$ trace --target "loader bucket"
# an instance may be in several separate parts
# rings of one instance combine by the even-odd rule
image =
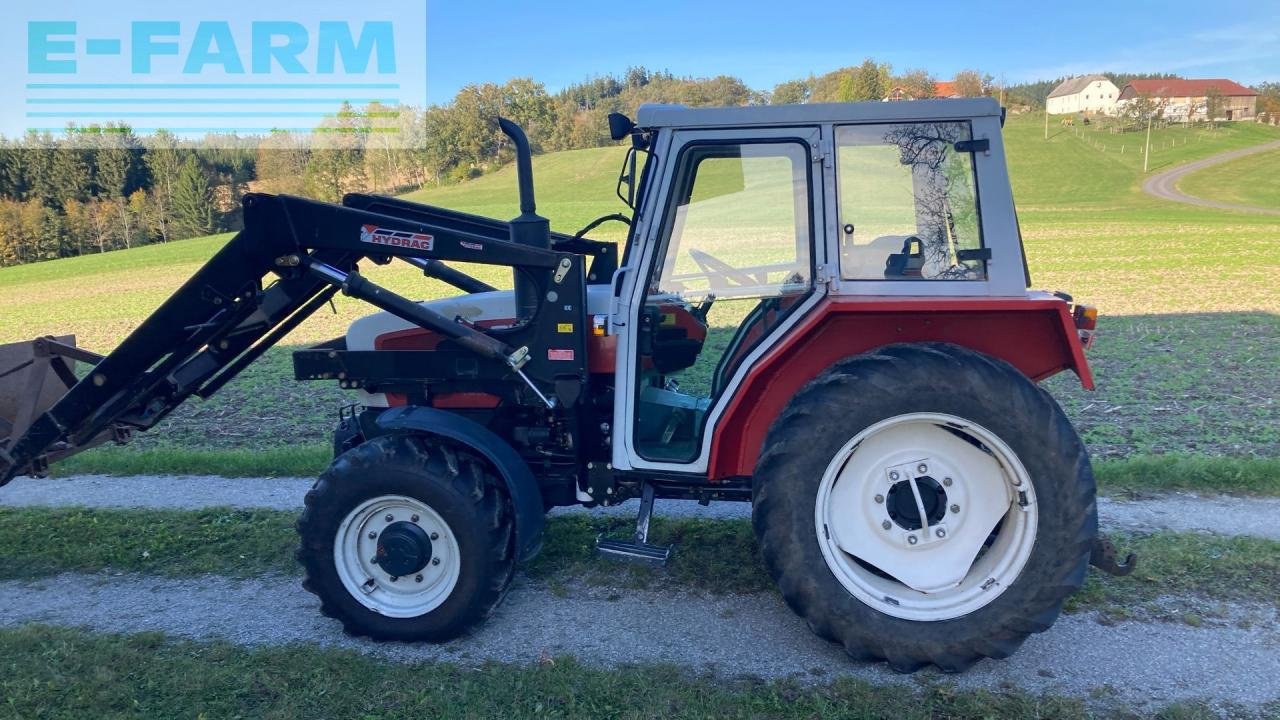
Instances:
[[[76,383],[75,364],[77,359],[93,360],[93,355],[75,347],[75,336],[42,337],[33,341],[0,345],[0,450],[12,447],[36,418],[52,407]]]

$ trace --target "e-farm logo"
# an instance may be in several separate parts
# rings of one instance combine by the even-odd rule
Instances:
[[[187,48],[182,46],[182,23],[178,21],[135,21],[130,24],[130,73],[135,76],[152,74],[154,59],[160,56],[179,56],[183,74],[199,75],[214,67],[228,74],[243,74],[270,75],[278,70],[288,75],[334,74],[340,62],[348,72],[365,73],[376,54],[376,73],[395,73],[394,28],[390,21],[365,22],[357,32],[347,21],[319,21],[313,59],[304,54],[312,44],[310,31],[303,23],[288,21],[259,21],[249,23],[248,63],[237,44],[229,21],[201,21],[196,23]],[[28,21],[28,74],[76,74],[78,66],[77,21]],[[88,56],[119,56],[123,54],[121,38],[83,38],[84,53]],[[312,69],[306,65],[309,59],[315,60]]]
[[[318,131],[395,132],[399,127],[399,108],[426,104],[426,0],[385,0],[375,3],[323,0],[296,3],[226,0],[213,4],[157,3],[151,0],[49,2],[18,0],[24,11],[22,56],[4,64],[24,68],[25,94],[20,127],[6,116],[0,133],[69,131],[126,127],[138,135],[164,130],[209,142],[222,135],[234,140],[280,132],[312,134]]]

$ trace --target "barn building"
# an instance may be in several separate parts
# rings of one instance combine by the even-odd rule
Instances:
[[[1049,114],[1064,114],[1087,113],[1113,114],[1121,92],[1109,79],[1102,75],[1089,75],[1071,78],[1062,82],[1049,93],[1047,100],[1047,109]]]
[[[1120,94],[1120,103],[1125,104],[1143,96],[1160,100],[1164,103],[1163,118],[1177,122],[1208,120],[1210,94],[1216,93],[1219,99],[1215,120],[1242,120],[1255,118],[1258,93],[1231,80],[1220,79],[1136,79],[1127,84]]]

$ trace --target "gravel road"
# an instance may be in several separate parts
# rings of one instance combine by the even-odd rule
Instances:
[[[0,582],[0,627],[36,622],[124,633],[156,631],[197,639],[221,639],[244,645],[303,642],[353,649],[394,660],[440,660],[472,665],[488,661],[527,663],[562,655],[610,667],[631,663],[668,662],[727,674],[823,681],[847,675],[879,683],[904,683],[940,677],[931,670],[906,680],[881,666],[850,662],[839,649],[813,636],[776,594],[712,596],[666,590],[659,592],[572,587],[566,597],[521,577],[492,619],[472,636],[440,646],[372,643],[345,637],[337,623],[319,616],[316,598],[300,590],[296,578],[271,576],[242,580],[211,576],[183,580],[133,575],[69,574],[39,580]],[[1204,608],[1201,626],[1149,620],[1106,624],[1094,613],[1064,616],[1049,632],[1032,637],[1012,660],[983,662],[964,674],[943,678],[962,687],[1050,692],[1142,710],[1197,698],[1225,708],[1229,702],[1254,707],[1280,700],[1280,618],[1275,604],[1227,604]],[[21,479],[0,490],[0,505],[177,508],[224,506],[296,510],[311,483],[310,479],[141,476],[127,477],[82,476],[60,479]],[[1268,520],[1280,510],[1280,499],[1174,494],[1134,501],[1100,500],[1103,526],[1136,530],[1162,529],[1243,533],[1280,539]],[[659,513],[669,516],[747,517],[747,505],[721,502],[704,508],[688,502],[659,502]],[[634,503],[593,512],[634,513]]]
[[[1280,208],[1233,204],[1200,198],[1183,193],[1176,186],[1178,181],[1187,174],[1218,164],[1256,153],[1280,149],[1280,140],[1264,144],[1218,154],[1154,174],[1145,180],[1142,187],[1143,191],[1161,199],[1219,209],[1236,210],[1275,215],[1280,215]]]
[[[567,655],[608,668],[628,663],[673,662],[697,670],[771,678],[795,676],[805,681],[826,681],[848,675],[879,683],[903,683],[940,677],[931,669],[908,680],[877,664],[853,663],[835,646],[816,638],[775,594],[707,597],[689,594],[574,588],[566,598],[521,580],[492,618],[470,637],[440,645],[377,644],[344,636],[338,624],[319,615],[316,598],[300,590],[297,579],[277,577],[235,580],[213,576],[184,580],[148,577],[68,574],[38,581],[0,583],[0,627],[35,622],[125,633],[156,631],[198,639],[222,639],[246,646],[303,642],[349,648],[395,660],[443,660],[471,666],[488,661],[526,663]],[[982,662],[964,674],[943,678],[962,687],[1001,690],[1011,687],[1088,698],[1113,694],[1103,686],[1119,689],[1115,702],[1138,709],[1191,699],[1256,706],[1280,699],[1280,640],[1275,607],[1241,605],[1224,608],[1226,617],[1250,618],[1250,623],[1225,621],[1199,627],[1173,623],[1129,622],[1105,626],[1092,614],[1063,616],[1050,631],[1032,637],[1011,660]]]
[[[304,478],[226,478],[206,476],[89,476],[41,479],[21,478],[0,489],[0,506],[70,506],[187,509],[217,506],[298,510],[313,480]],[[1280,515],[1280,498],[1263,498],[1171,493],[1138,500],[1098,499],[1102,528],[1145,532],[1161,530],[1206,532],[1227,535],[1246,535],[1280,540],[1280,524],[1271,521]],[[691,501],[657,501],[657,516],[674,517],[749,518],[750,507],[741,503],[716,503],[704,508]],[[553,514],[589,512],[634,515],[638,503],[634,500],[618,507],[587,510],[580,508],[557,509]]]

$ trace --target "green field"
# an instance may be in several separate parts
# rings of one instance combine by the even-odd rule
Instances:
[[[1141,160],[1126,149],[1137,136],[1051,126],[1048,142],[1036,117],[1014,117],[1005,129],[1007,151],[1034,287],[1068,291],[1102,309],[1101,334],[1091,356],[1099,386],[1097,393],[1082,392],[1071,377],[1058,377],[1048,383],[1099,458],[1172,453],[1272,457],[1280,455],[1280,410],[1275,391],[1280,362],[1280,219],[1166,203],[1141,194]],[[108,350],[230,237],[220,236],[0,270],[0,343],[72,331],[86,348]],[[351,396],[328,383],[294,383],[286,346],[273,351],[210,401],[188,403],[154,431],[138,438],[137,448],[153,450],[280,448],[324,445],[337,408]],[[572,232],[596,216],[624,209],[613,190],[623,150],[608,148],[550,154],[534,159],[538,206],[556,230]],[[1279,138],[1280,129],[1241,123],[1216,130],[1166,129],[1153,134],[1152,164],[1160,167]],[[467,183],[412,193],[412,199],[501,218],[517,214],[513,167]],[[338,297],[335,313],[320,312],[290,335],[283,345],[296,346],[341,335],[350,321],[370,311],[362,302]],[[367,268],[371,278],[416,298],[448,295],[451,289],[426,280],[405,264]],[[509,285],[509,270],[480,267],[478,274],[494,285]],[[624,226],[608,223],[598,237],[619,240]],[[1125,142],[1124,154],[1110,149],[1113,142]]]
[[[1184,192],[1194,196],[1228,203],[1280,209],[1280,149],[1248,156],[1189,174],[1178,183],[1178,188]]]

